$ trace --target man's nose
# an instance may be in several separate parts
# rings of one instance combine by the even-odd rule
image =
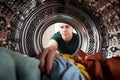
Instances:
[[[64,31],[68,30],[64,27],[63,30]]]

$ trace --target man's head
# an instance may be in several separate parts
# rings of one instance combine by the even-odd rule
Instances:
[[[68,24],[64,23],[57,23],[59,24],[59,28],[62,38],[66,41],[70,41],[72,39],[73,33],[73,27]]]

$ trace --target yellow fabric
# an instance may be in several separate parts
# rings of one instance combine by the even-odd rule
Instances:
[[[74,56],[67,54],[61,54],[61,57],[62,55],[65,59],[66,57],[66,61],[67,59],[70,63],[71,62],[76,65],[79,70],[84,76],[86,79],[87,80],[91,80],[90,76],[86,70],[86,68],[81,64],[74,61]]]

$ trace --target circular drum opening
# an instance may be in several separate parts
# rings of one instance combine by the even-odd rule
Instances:
[[[90,53],[92,54],[99,51],[100,47],[100,35],[99,35],[97,27],[88,15],[80,9],[77,8],[70,5],[66,5],[55,3],[53,4],[49,4],[37,7],[25,20],[22,26],[21,31],[20,39],[22,40],[20,44],[20,48],[21,52],[26,53],[24,54],[34,55],[30,53],[38,54],[38,53],[43,50],[42,40],[45,30],[51,25],[58,22],[63,22],[71,25],[75,29],[79,36],[79,41],[78,43],[79,45],[74,54],[79,50],[82,50],[86,52],[86,53]]]
[[[29,56],[36,56],[39,52],[43,50],[44,46],[43,47],[44,36],[49,27],[54,24],[60,22],[64,22],[71,25],[76,31],[78,35],[79,33],[79,39],[78,43],[79,45],[76,50],[74,54],[80,49],[87,53],[92,54],[93,54],[99,51],[103,53],[105,58],[110,58],[114,56],[120,56],[120,48],[119,46],[120,42],[119,38],[120,30],[119,24],[120,20],[120,9],[119,5],[120,3],[118,0],[110,1],[100,0],[96,0],[92,2],[87,0],[83,2],[82,0],[82,2],[78,0],[38,0],[23,0],[25,1],[20,0],[16,1],[17,0],[8,0],[0,2],[0,4],[1,16],[4,17],[7,22],[6,28],[3,28],[3,33],[6,33],[4,34],[0,34],[4,37],[1,37],[1,41],[0,45],[14,51],[16,51]],[[109,7],[104,5],[109,4]],[[100,8],[103,7],[102,9]]]

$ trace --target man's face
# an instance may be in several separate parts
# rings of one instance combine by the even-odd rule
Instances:
[[[60,25],[59,29],[61,34],[63,38],[68,38],[72,36],[73,28],[73,27],[68,24],[64,23],[59,23],[59,27]]]

